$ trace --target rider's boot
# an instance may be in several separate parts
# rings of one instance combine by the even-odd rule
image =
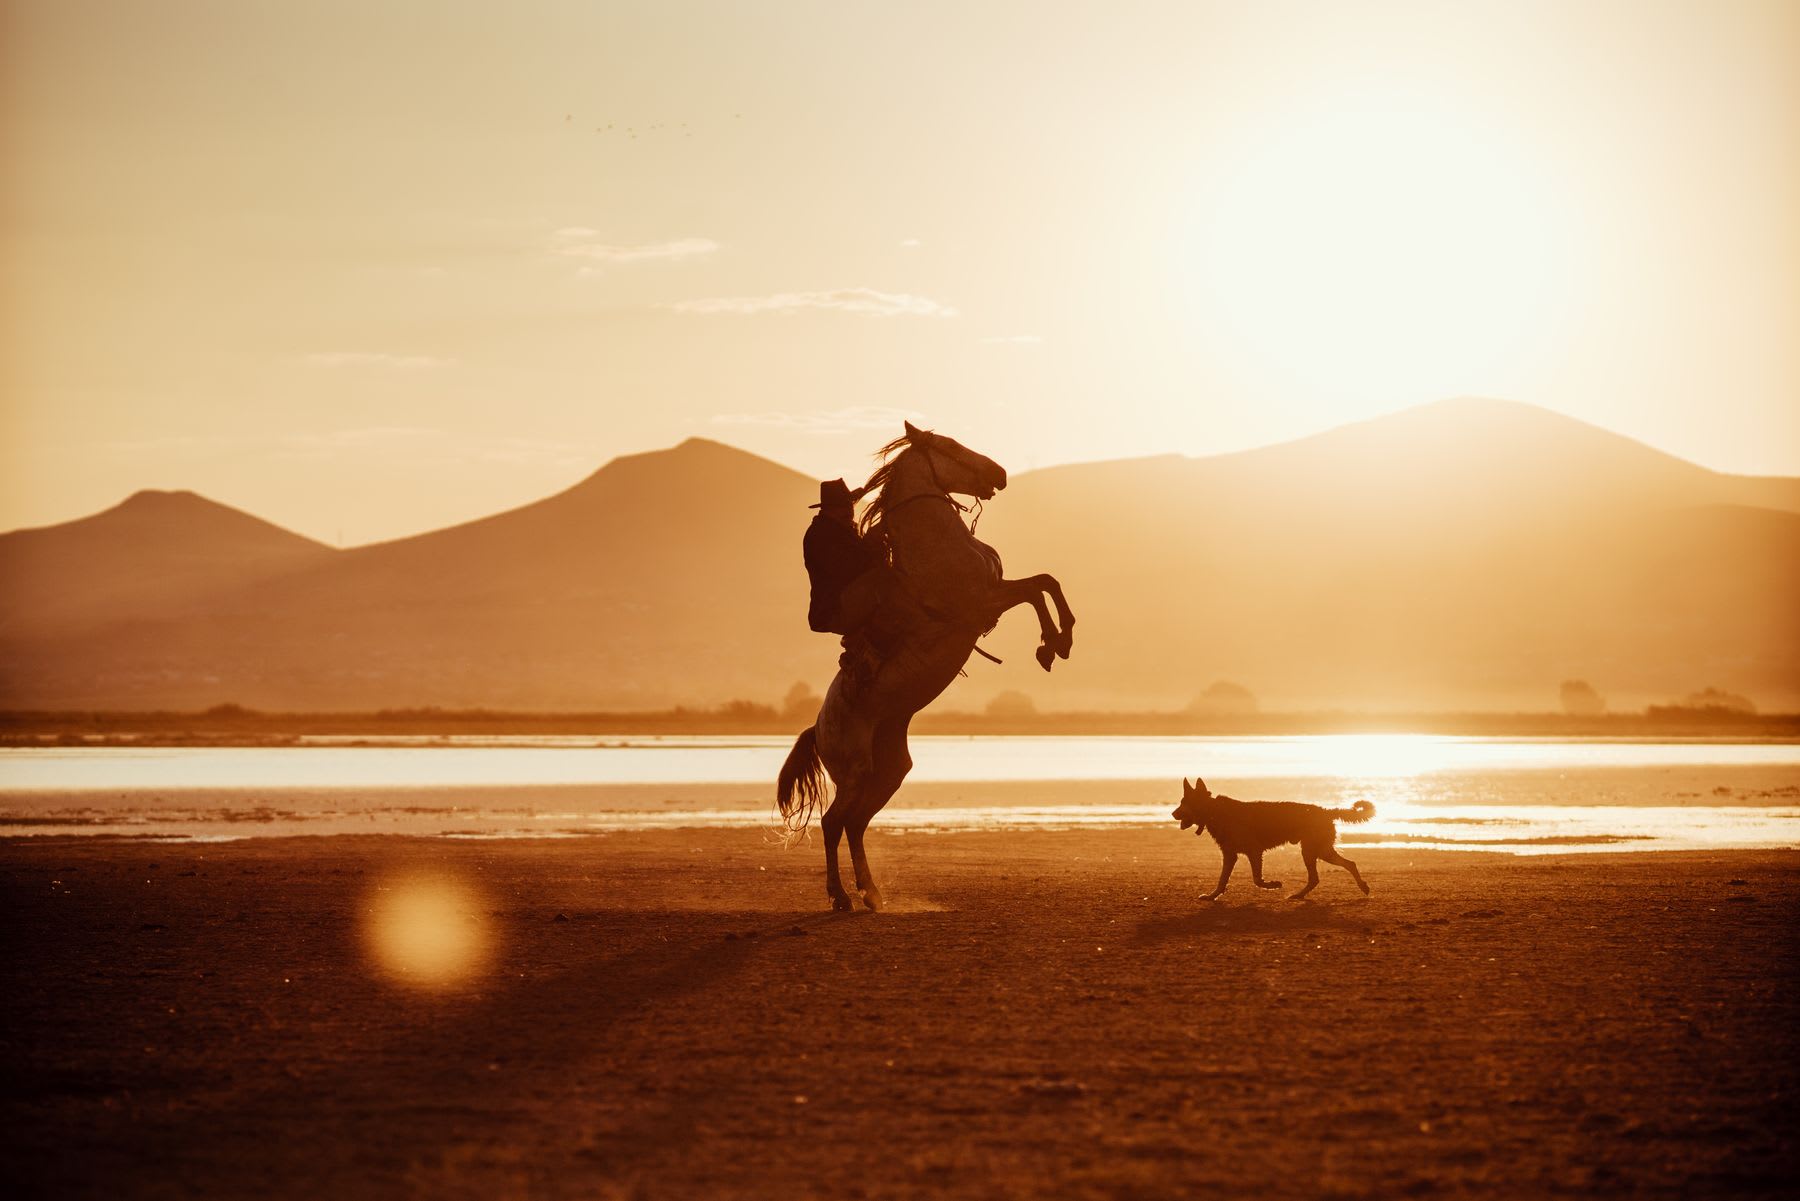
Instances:
[[[839,666],[852,688],[859,690],[867,686],[879,670],[881,659],[873,641],[866,630],[859,629],[846,634],[841,641],[843,651],[839,660]]]

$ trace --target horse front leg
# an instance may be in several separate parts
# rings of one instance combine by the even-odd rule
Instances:
[[[1041,581],[1044,590],[1049,596],[1057,611],[1060,628],[1055,650],[1060,658],[1068,659],[1072,646],[1072,629],[1075,622],[1075,618],[1068,604],[1059,581],[1052,575],[1044,573],[1034,577],[1034,581]]]
[[[1001,582],[1000,590],[1004,605],[1002,611],[1023,603],[1031,603],[1040,621],[1041,642],[1035,657],[1044,671],[1050,671],[1054,658],[1068,659],[1072,644],[1073,615],[1068,607],[1059,582],[1053,576],[1041,573],[1024,579]],[[1055,604],[1061,624],[1052,619],[1045,597]]]

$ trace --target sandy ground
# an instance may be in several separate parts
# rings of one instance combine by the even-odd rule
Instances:
[[[824,913],[816,846],[782,851],[753,831],[673,831],[530,843],[342,836],[187,846],[77,839],[0,842],[7,934],[2,1022],[5,1166],[13,1196],[1123,1197],[1676,1196],[1784,1194],[1796,1156],[1800,853],[1510,856],[1353,849],[1375,892],[1367,901],[1333,868],[1309,903],[1290,903],[1239,878],[1220,904],[1199,903],[1218,851],[1168,830],[870,836],[891,907],[881,915]],[[422,872],[463,882],[462,922],[492,947],[483,967],[459,984],[428,992],[377,971],[363,936],[369,916]],[[1304,878],[1292,849],[1271,855],[1272,876]]]

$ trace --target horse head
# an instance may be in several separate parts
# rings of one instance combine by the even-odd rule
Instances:
[[[945,493],[965,495],[985,500],[1006,487],[1007,474],[1004,468],[988,457],[972,450],[947,435],[920,429],[907,421],[902,441],[927,460],[933,483]]]

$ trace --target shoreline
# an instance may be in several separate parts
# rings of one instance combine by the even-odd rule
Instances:
[[[427,709],[326,713],[261,712],[227,704],[200,712],[52,710],[0,710],[0,747],[57,745],[238,746],[288,745],[310,736],[413,739],[443,737],[793,736],[813,720],[812,710],[782,713],[766,706],[631,713],[552,713]],[[1078,712],[1009,716],[928,711],[918,716],[912,730],[917,735],[989,736],[1287,737],[1313,735],[1417,734],[1478,738],[1800,742],[1800,714],[1754,714],[1673,707],[1643,712],[1580,716],[1557,713],[1360,713],[1337,711],[1224,714],[1152,712]]]

